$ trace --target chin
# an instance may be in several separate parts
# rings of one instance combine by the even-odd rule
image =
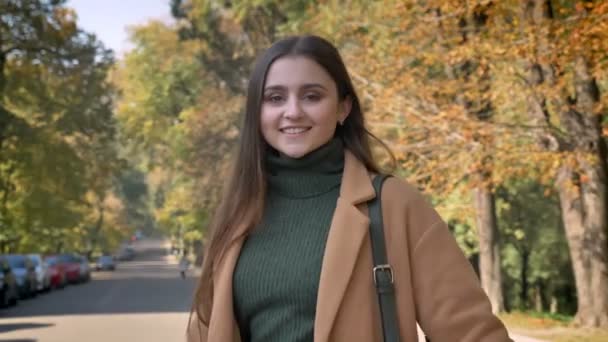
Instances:
[[[310,141],[276,141],[275,144],[271,144],[274,148],[276,150],[282,155],[290,158],[297,159],[304,157],[310,153],[320,148],[324,144],[319,144],[318,141]]]
[[[313,146],[303,145],[291,144],[288,144],[281,146],[280,145],[274,148],[283,156],[290,158],[296,159],[301,158],[305,156],[314,150]]]
[[[297,159],[301,158],[308,154],[311,151],[305,150],[297,150],[289,149],[285,149],[279,151],[281,155],[285,156],[290,158]]]

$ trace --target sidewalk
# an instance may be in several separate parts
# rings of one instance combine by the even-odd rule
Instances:
[[[510,333],[510,337],[516,342],[547,342],[549,341],[541,340],[525,336]]]
[[[541,340],[529,337],[516,334],[509,332],[509,334],[511,338],[514,342],[548,342],[550,341]],[[424,335],[421,330],[419,326],[418,328],[418,333],[419,339],[418,337],[418,342],[426,342],[424,338]]]

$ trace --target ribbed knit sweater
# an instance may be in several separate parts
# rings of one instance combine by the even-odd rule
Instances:
[[[273,155],[267,156],[268,190],[262,221],[245,240],[236,266],[233,279],[234,309],[243,342],[312,342],[316,303],[323,255],[330,226],[339,193],[344,163],[344,144],[338,139],[333,139],[327,144],[300,159],[294,159]]]

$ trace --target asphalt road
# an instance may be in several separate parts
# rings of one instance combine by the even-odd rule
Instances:
[[[135,244],[137,255],[134,260],[120,263],[117,270],[113,272],[94,272],[92,281],[84,284],[68,286],[64,289],[41,295],[34,299],[21,301],[17,307],[0,310],[0,342],[100,342],[143,341],[152,342],[183,341],[192,295],[195,289],[196,279],[192,274],[185,280],[180,278],[177,264],[173,257],[169,256],[161,240],[144,240]]]
[[[92,281],[85,284],[68,286],[64,289],[41,295],[34,299],[21,301],[17,307],[0,310],[0,342],[137,342],[141,341],[152,342],[185,341],[185,331],[189,309],[196,282],[196,275],[191,273],[185,280],[180,278],[176,260],[168,254],[167,247],[161,240],[144,240],[135,244],[137,255],[134,260],[120,263],[117,270],[113,272],[94,272]],[[516,342],[538,342],[523,336],[511,335]]]

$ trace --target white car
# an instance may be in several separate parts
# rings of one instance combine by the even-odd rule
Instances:
[[[31,254],[27,255],[34,265],[35,269],[36,277],[37,279],[38,291],[46,291],[50,289],[51,285],[51,271],[49,267],[40,254]]]
[[[82,256],[78,255],[77,257],[76,255],[76,259],[80,264],[80,281],[83,282],[88,282],[91,278],[91,271],[88,259],[84,256]]]
[[[98,258],[98,259],[96,263],[96,270],[98,271],[102,271],[107,270],[114,271],[116,268],[116,264],[114,260],[114,257],[109,255],[103,255]]]

